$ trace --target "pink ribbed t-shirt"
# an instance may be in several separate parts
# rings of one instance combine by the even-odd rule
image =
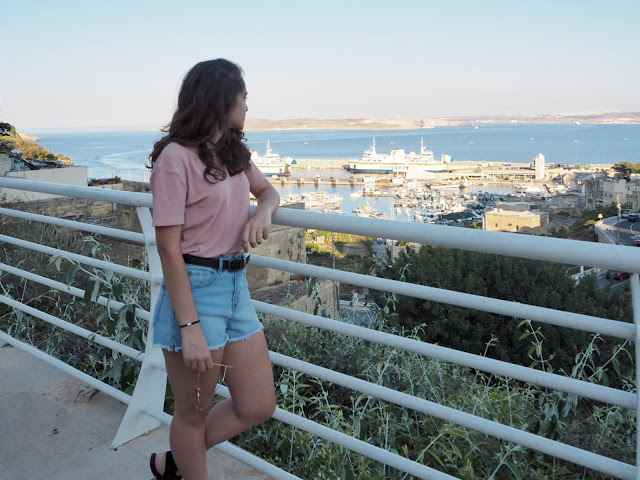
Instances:
[[[205,166],[193,149],[171,142],[163,150],[154,164],[151,176],[151,188],[153,196],[153,226],[167,226],[182,225],[181,247],[182,252],[202,257],[214,257],[239,253],[242,249],[242,235],[245,225],[249,218],[250,192],[266,180],[265,176],[252,161],[249,171],[231,176],[227,174],[225,180],[211,183],[203,177]]]

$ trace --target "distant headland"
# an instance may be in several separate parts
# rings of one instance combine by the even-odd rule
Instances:
[[[338,130],[406,130],[426,128],[449,127],[484,124],[525,123],[627,124],[640,124],[640,112],[585,112],[583,113],[566,113],[531,115],[494,115],[471,117],[413,118],[372,119],[362,118],[322,119],[311,118],[276,120],[247,118],[245,125],[245,131],[284,130],[325,129]]]

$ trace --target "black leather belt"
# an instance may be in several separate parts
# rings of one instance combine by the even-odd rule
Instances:
[[[239,271],[246,267],[250,259],[250,254],[242,257],[229,259],[223,259],[219,257],[209,258],[205,258],[187,254],[183,254],[184,263],[232,271]]]

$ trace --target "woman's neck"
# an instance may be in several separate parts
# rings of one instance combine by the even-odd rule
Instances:
[[[213,144],[217,143],[218,140],[222,137],[222,133],[220,130],[216,130],[212,136],[210,140],[210,143]]]

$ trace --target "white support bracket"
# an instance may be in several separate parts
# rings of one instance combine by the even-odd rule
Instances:
[[[158,366],[164,364],[161,348],[152,347],[153,325],[150,321],[144,358],[131,401],[123,418],[110,448],[115,448],[148,432],[160,426],[161,422],[146,413],[149,409],[162,411],[166,392],[167,376],[166,371]],[[150,311],[153,312],[158,296],[160,285],[154,280],[161,277],[162,273],[161,264],[155,242],[155,232],[152,225],[152,220],[150,209],[146,207],[136,207],[144,236],[151,281],[150,289],[151,293]]]

